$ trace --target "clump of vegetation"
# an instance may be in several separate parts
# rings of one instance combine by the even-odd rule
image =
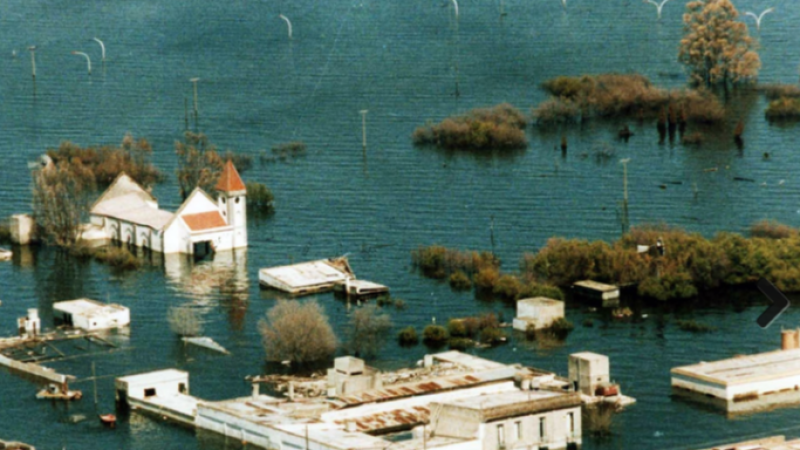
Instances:
[[[412,325],[401,330],[398,335],[398,341],[401,346],[412,346],[418,344],[419,340],[416,330]]]
[[[451,337],[448,341],[448,347],[452,350],[456,350],[463,351],[475,346],[473,339],[458,337]]]
[[[460,291],[470,290],[472,287],[472,282],[467,274],[462,270],[458,270],[450,275],[449,282],[450,286],[455,290]]]
[[[92,251],[92,256],[98,261],[104,263],[117,270],[131,270],[138,269],[141,265],[141,261],[127,249],[123,247],[107,246],[97,248]]]
[[[368,305],[363,307],[356,309],[350,318],[348,335],[349,339],[347,347],[353,353],[357,356],[364,357],[371,357],[375,356],[385,343],[385,338],[392,326],[391,318],[386,314],[381,314],[377,305]]]
[[[167,318],[171,330],[177,335],[181,337],[193,337],[200,336],[203,331],[203,325],[196,309],[188,307],[170,307],[168,311]]]
[[[753,283],[762,277],[769,279],[785,292],[800,292],[800,233],[784,230],[776,224],[766,226],[758,224],[755,237],[747,238],[735,233],[720,233],[710,239],[699,234],[661,225],[635,227],[621,239],[612,244],[598,241],[594,242],[553,238],[535,255],[528,254],[523,257],[521,270],[524,278],[543,281],[558,286],[568,286],[579,280],[589,279],[616,284],[637,284],[638,294],[658,300],[688,299],[695,296],[700,292],[724,286],[732,286]],[[654,245],[660,238],[664,244],[665,254],[660,256],[657,252],[637,253],[637,245]],[[780,236],[781,246],[776,246],[773,238],[764,235]]]
[[[403,310],[407,308],[406,302],[402,299],[395,299],[394,301],[394,305],[397,310]]]
[[[521,112],[506,102],[491,108],[474,109],[465,115],[448,118],[437,124],[427,124],[416,129],[411,136],[415,145],[434,145],[438,147],[449,149],[484,150],[498,149],[502,150],[523,148],[527,146],[527,140],[524,130],[527,124],[527,120]]]
[[[448,339],[448,334],[447,329],[441,326],[437,325],[427,325],[423,331],[423,341],[427,344],[435,346],[443,345]]]
[[[793,120],[800,119],[800,99],[791,97],[780,97],[780,98],[770,101],[765,113],[766,118],[769,120],[784,120],[791,119]]]
[[[259,321],[259,330],[266,353],[267,361],[286,361],[303,364],[328,360],[334,355],[337,345],[337,339],[322,306],[315,300],[304,302],[292,300],[280,301],[266,313],[266,318]]]
[[[574,330],[574,326],[571,322],[564,318],[558,318],[545,328],[537,329],[534,324],[529,323],[525,331],[525,335],[528,340],[536,340],[540,339],[544,336],[562,341]]]
[[[750,236],[756,238],[779,239],[785,239],[798,236],[798,230],[777,222],[776,221],[762,220],[752,225],[750,229]]]
[[[462,251],[437,245],[426,247],[421,247],[411,252],[413,265],[421,271],[427,277],[438,279],[443,279],[454,273],[459,272],[466,274],[473,274],[485,268],[490,267],[498,268],[501,262],[489,252]]]
[[[523,283],[514,275],[507,274],[499,277],[493,286],[492,291],[495,297],[505,300],[512,301],[518,299],[524,287]]]
[[[406,308],[406,304],[404,300],[400,299],[396,299],[388,295],[381,295],[376,298],[375,302],[378,307],[389,307],[394,306],[396,309],[401,310]]]
[[[502,330],[498,327],[488,327],[481,330],[480,335],[480,343],[487,345],[495,345],[505,341],[506,339],[505,335]]]
[[[273,162],[277,160],[284,161],[306,155],[307,150],[305,142],[300,141],[294,141],[286,143],[278,144],[272,147],[271,150],[272,155],[270,157],[263,151],[260,157],[262,162]]]
[[[724,120],[724,108],[717,98],[709,92],[702,90],[676,90],[670,91],[658,88],[652,85],[648,78],[638,74],[603,74],[578,77],[559,77],[546,81],[542,86],[554,97],[542,103],[531,112],[539,124],[580,121],[597,117],[604,118],[618,117],[655,118],[665,108],[672,107],[674,111],[681,111],[681,118],[686,121],[704,123],[715,123]]]
[[[592,319],[588,318],[585,318],[582,323],[584,327],[588,328],[592,328],[594,326],[594,322]]]
[[[704,140],[704,137],[702,133],[696,131],[690,134],[686,135],[680,140],[683,145],[694,145],[698,146],[702,144]]]
[[[705,333],[710,332],[716,330],[716,328],[712,326],[693,320],[678,320],[676,323],[679,328],[684,331],[695,333]]]
[[[471,336],[463,319],[450,319],[448,323],[448,332],[450,336],[455,338],[462,337],[467,337]]]
[[[119,146],[93,146],[82,148],[68,141],[61,143],[58,149],[48,149],[46,154],[56,166],[77,164],[81,165],[81,170],[76,172],[84,178],[83,183],[95,185],[102,189],[109,186],[119,174],[124,172],[143,187],[148,188],[159,182],[163,181],[164,177],[160,172],[150,161],[152,150],[150,143],[145,139],[135,139],[131,134],[126,134]],[[91,182],[87,180],[90,176]]]
[[[749,35],[746,24],[738,20],[739,13],[730,0],[694,0],[687,3],[684,18],[684,36],[680,44],[679,59],[690,71],[692,82],[699,85],[724,85],[755,81],[761,66],[760,58],[755,50],[756,45]]]
[[[757,89],[765,95],[767,99],[772,100],[783,98],[800,98],[800,86],[792,84],[768,84],[764,85],[759,85]]]
[[[264,184],[256,182],[246,182],[247,196],[247,206],[248,212],[267,214],[274,212],[274,196],[269,188]]]
[[[222,172],[226,161],[232,161],[240,175],[252,166],[252,158],[247,155],[236,154],[229,150],[222,155],[203,133],[186,132],[184,142],[176,141],[175,150],[178,157],[178,167],[176,174],[181,196],[185,199],[197,186],[212,194]]]
[[[492,292],[497,282],[501,276],[499,270],[493,267],[486,267],[477,272],[474,276],[473,280],[475,287],[479,290]]]

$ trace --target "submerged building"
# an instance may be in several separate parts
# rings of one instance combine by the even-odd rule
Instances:
[[[256,380],[250,396],[221,401],[204,401],[188,394],[188,374],[175,370],[160,371],[117,379],[117,399],[131,407],[240,440],[259,447],[280,450],[312,449],[317,450],[352,450],[383,449],[390,446],[405,450],[441,449],[445,450],[500,450],[508,448],[571,449],[581,445],[581,393],[569,391],[569,383],[550,374],[487,360],[458,352],[447,352],[426,356],[421,368],[383,374],[365,365],[362,360],[350,357],[339,358],[326,377],[318,381],[320,393],[313,396],[295,396],[291,382],[286,398],[260,394]],[[401,441],[383,438],[398,433],[408,433]]]
[[[160,209],[156,198],[127,175],[121,173],[90,209],[91,222],[83,231],[82,238],[87,241],[117,242],[134,247],[139,247],[166,254],[179,253],[202,255],[217,251],[247,247],[246,187],[232,162],[228,160],[215,188],[218,194],[216,201],[199,187],[194,190],[175,213]]]

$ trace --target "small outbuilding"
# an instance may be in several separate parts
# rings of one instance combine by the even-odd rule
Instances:
[[[572,289],[576,294],[593,300],[599,300],[603,307],[614,307],[619,305],[620,294],[620,290],[618,286],[606,284],[591,280],[584,280],[574,283]]]
[[[549,327],[557,319],[565,317],[565,307],[564,302],[549,298],[543,297],[536,297],[517,301],[517,313],[513,323],[513,328],[520,331],[525,331],[531,325],[536,329],[541,329]]]
[[[65,301],[54,303],[53,307],[55,320],[57,324],[62,324],[87,331],[93,331],[109,329],[120,328],[130,325],[130,313],[129,309],[117,304],[106,304],[93,300],[84,298],[75,300]]]
[[[610,384],[610,364],[607,356],[589,352],[581,352],[569,355],[568,377],[578,391],[586,395],[592,396],[596,395],[597,389]]]

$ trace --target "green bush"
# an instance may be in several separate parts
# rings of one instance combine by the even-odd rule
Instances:
[[[115,269],[122,270],[131,270],[139,268],[142,265],[138,258],[125,248],[110,246],[95,249],[93,254],[95,259],[106,264]]]
[[[458,270],[450,275],[449,282],[450,286],[455,290],[459,291],[470,290],[472,287],[472,283],[468,275],[462,271]]]
[[[463,320],[457,319],[451,319],[448,323],[448,331],[450,336],[454,338],[461,337],[469,337],[468,331],[466,325]]]
[[[751,225],[750,232],[751,237],[758,237],[772,239],[784,239],[797,236],[797,230],[785,225],[773,221],[763,220]]]
[[[256,182],[246,182],[247,196],[247,207],[249,211],[264,213],[270,213],[274,211],[274,196],[270,190],[264,184]]]
[[[679,328],[684,331],[695,333],[705,333],[710,332],[716,330],[716,328],[712,326],[693,320],[678,320],[676,323]]]
[[[434,245],[426,247],[420,247],[412,251],[412,264],[417,268],[427,277],[441,280],[451,274],[462,273],[466,275],[475,273],[485,268],[499,268],[501,262],[489,252],[463,251],[455,249],[451,249],[438,245]]]
[[[482,269],[474,276],[474,285],[480,290],[486,290],[493,291],[495,285],[500,278],[500,273],[498,269],[490,267]]]
[[[474,346],[474,342],[469,338],[457,337],[451,337],[448,341],[448,345],[451,350],[456,350],[463,351],[468,349]]]
[[[69,246],[69,254],[74,257],[78,259],[85,260],[93,258],[95,255],[96,251],[95,247],[94,247],[85,241],[79,241]]]
[[[711,93],[701,90],[676,90],[670,91],[657,88],[644,76],[637,74],[602,74],[582,77],[559,77],[546,81],[542,86],[554,96],[542,103],[531,112],[539,124],[584,120],[594,117],[622,117],[655,118],[663,108],[672,107],[674,112],[681,111],[681,117],[687,121],[705,123],[714,123],[722,121],[725,116],[724,108],[718,99]]]
[[[500,299],[512,301],[518,299],[523,289],[523,284],[516,276],[507,274],[499,277],[495,283],[492,289],[493,294]]]
[[[423,340],[426,344],[439,345],[443,344],[447,341],[449,336],[447,331],[444,327],[436,325],[429,325],[424,328],[423,334]]]
[[[407,307],[406,303],[404,300],[400,299],[395,299],[394,301],[394,305],[397,310],[405,310]]]
[[[592,319],[588,318],[583,320],[583,326],[589,328],[593,327],[594,326],[594,322]]]
[[[414,327],[410,326],[401,330],[398,335],[398,341],[401,346],[412,346],[418,344],[419,340],[417,333]]]
[[[496,327],[489,327],[483,329],[480,333],[480,342],[484,344],[490,345],[494,345],[501,342],[505,341],[505,336],[503,332],[500,328]]]
[[[574,325],[569,321],[565,318],[561,317],[552,322],[546,329],[554,334],[559,337],[565,337],[574,330]]]
[[[555,286],[534,282],[532,281],[525,284],[522,288],[520,298],[524,298],[545,297],[558,300],[564,300],[564,294],[562,290]]]
[[[770,102],[765,112],[765,115],[768,120],[785,120],[789,119],[794,120],[800,119],[800,99],[783,97]]]
[[[524,130],[528,121],[523,114],[509,104],[501,104],[491,108],[471,110],[467,115],[448,118],[438,124],[427,124],[416,129],[412,135],[414,145],[434,145],[441,148],[456,149],[490,150],[495,149],[517,149],[527,147],[527,140]]]

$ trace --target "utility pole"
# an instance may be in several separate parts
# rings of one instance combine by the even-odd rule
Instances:
[[[198,93],[197,82],[201,79],[197,78],[192,78],[188,81],[192,82],[193,86],[194,113],[195,119],[195,128],[199,133],[198,118]]]
[[[29,46],[28,49],[31,53],[32,73],[32,77],[35,82],[36,75],[36,71],[35,54],[36,47],[35,45],[33,46]]]
[[[628,189],[627,168],[627,164],[630,160],[630,158],[620,159],[620,162],[623,166],[623,194],[622,217],[622,232],[623,234],[629,231],[628,199]]]
[[[94,400],[95,410],[97,410],[98,403],[97,390],[97,380],[95,368],[95,363],[93,360],[91,366],[92,371],[92,375],[94,390]]]
[[[368,110],[361,110],[360,113],[362,116],[362,147],[364,152],[366,152],[367,143],[366,130],[366,115],[368,112]]]

